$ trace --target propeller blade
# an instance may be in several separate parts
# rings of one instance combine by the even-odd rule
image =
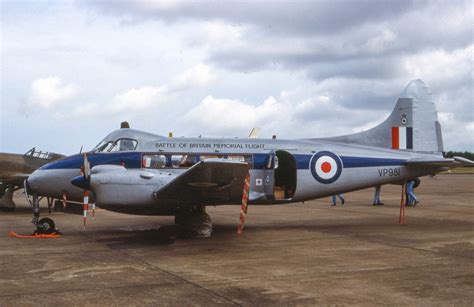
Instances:
[[[90,168],[90,164],[86,153],[84,153],[84,177],[87,179],[89,179],[91,173]]]
[[[67,205],[67,197],[66,192],[63,192],[62,198],[63,208],[66,209]]]
[[[72,178],[71,183],[73,185],[85,190],[90,190],[90,175],[91,177],[90,163],[88,160],[87,155],[88,154],[84,153],[84,163],[80,170],[82,175]]]

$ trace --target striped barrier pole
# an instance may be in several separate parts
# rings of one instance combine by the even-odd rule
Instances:
[[[85,190],[84,192],[83,203],[83,225],[84,229],[86,228],[86,224],[88,208],[89,198],[89,191]]]
[[[240,221],[238,226],[237,233],[239,235],[243,233],[244,223],[246,214],[247,214],[250,185],[250,175],[248,172],[245,178],[242,199],[240,214]]]
[[[404,182],[402,185],[402,193],[400,206],[399,223],[401,225],[405,225],[405,199],[406,189],[406,185]]]

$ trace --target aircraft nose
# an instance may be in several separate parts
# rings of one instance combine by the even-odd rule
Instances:
[[[41,181],[41,175],[39,170],[35,170],[27,179],[26,182],[28,191],[36,192]]]
[[[82,175],[74,177],[71,181],[71,184],[82,189],[86,190],[90,190],[91,188],[90,184],[90,180],[87,179]]]

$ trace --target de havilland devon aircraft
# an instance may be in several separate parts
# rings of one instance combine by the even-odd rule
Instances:
[[[474,162],[461,158],[446,159],[442,157],[443,143],[436,108],[429,89],[422,80],[413,80],[404,90],[390,116],[378,126],[367,131],[345,136],[315,139],[286,140],[282,139],[194,138],[180,138],[164,137],[130,129],[121,129],[113,132],[106,137],[89,153],[71,156],[45,165],[33,173],[27,180],[26,192],[32,195],[33,221],[39,233],[55,230],[51,219],[39,219],[39,201],[40,197],[59,198],[65,197],[70,201],[82,201],[85,191],[91,191],[90,198],[101,208],[112,211],[131,214],[176,216],[176,223],[187,226],[202,234],[210,234],[213,228],[204,207],[211,205],[240,204],[244,194],[248,199],[248,203],[254,205],[286,204],[309,200],[385,184],[400,184],[420,176],[433,175],[441,171],[460,166],[473,166]],[[244,183],[247,179],[250,188],[244,193]]]

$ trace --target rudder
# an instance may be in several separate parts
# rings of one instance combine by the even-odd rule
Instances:
[[[426,84],[420,79],[410,82],[401,94],[391,115],[381,124],[371,129],[356,134],[327,138],[325,140],[379,147],[403,150],[427,152],[443,152],[443,145],[441,127],[437,115],[436,107],[430,90]]]

